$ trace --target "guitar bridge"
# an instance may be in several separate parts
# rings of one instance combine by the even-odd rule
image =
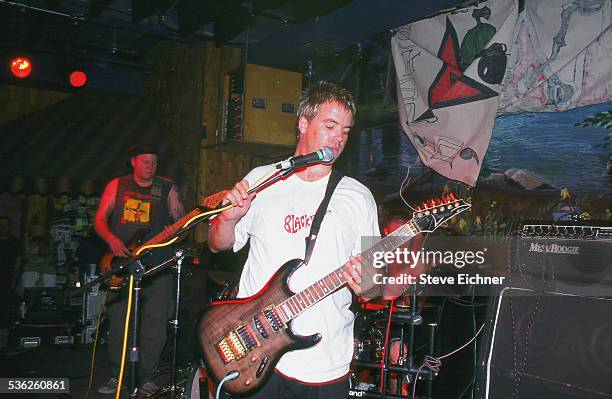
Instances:
[[[226,364],[243,358],[255,347],[260,345],[255,336],[247,325],[244,324],[226,334],[216,345],[217,351],[221,358]]]

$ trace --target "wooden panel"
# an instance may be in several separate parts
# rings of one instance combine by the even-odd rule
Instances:
[[[194,207],[196,200],[197,168],[199,164],[199,151],[202,114],[204,95],[204,73],[206,54],[204,45],[188,45],[183,43],[169,42],[160,42],[147,53],[147,61],[150,67],[147,75],[146,88],[146,100],[156,114],[160,124],[172,141],[172,156],[182,165],[181,194],[188,210]]]
[[[224,82],[229,71],[239,66],[241,54],[240,49],[230,48],[218,48],[211,41],[204,45],[205,60],[203,70],[203,80],[201,114],[202,128],[206,129],[207,137],[200,140],[200,146],[213,144],[221,140],[223,133],[224,110],[227,99],[227,86]],[[221,156],[219,152],[201,148],[199,152],[197,187],[197,197],[200,202],[204,197],[217,191],[223,186],[219,182],[222,166],[220,162]],[[196,227],[194,238],[198,243],[206,240],[206,233],[207,229],[205,224],[201,224]]]
[[[244,102],[244,140],[292,146],[296,144],[296,121],[295,114],[302,84],[302,75],[299,73],[263,66],[248,64],[246,68],[246,78]],[[253,98],[261,99],[266,101],[266,108],[262,109],[253,107]],[[281,111],[282,103],[293,104],[294,112],[289,113]]]

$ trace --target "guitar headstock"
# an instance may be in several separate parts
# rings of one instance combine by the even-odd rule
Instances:
[[[422,207],[417,207],[416,211],[413,216],[413,221],[420,232],[430,233],[437,229],[441,224],[460,213],[472,207],[470,204],[461,199],[455,198],[454,194],[450,193],[449,195],[442,195],[442,199],[432,199],[422,204]]]

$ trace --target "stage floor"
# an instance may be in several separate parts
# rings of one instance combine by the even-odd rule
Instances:
[[[105,383],[107,379],[111,376],[110,365],[105,347],[99,345],[96,351],[96,359],[92,387],[87,397],[87,392],[90,375],[93,344],[62,348],[46,347],[18,351],[13,348],[4,348],[0,354],[0,377],[41,378],[48,377],[69,378],[70,395],[53,394],[19,395],[0,395],[0,398],[20,399],[31,398],[39,399],[46,398],[71,398],[80,399],[88,397],[90,399],[113,399],[114,395],[103,395],[96,392],[98,387]],[[159,372],[153,381],[160,387],[168,386],[170,382],[170,376],[171,366],[170,362],[162,359]],[[187,365],[180,365],[184,367],[178,373],[180,381],[193,380],[186,369]],[[128,390],[122,390],[121,398],[128,398]],[[128,385],[127,380],[127,374],[124,378],[124,385]]]

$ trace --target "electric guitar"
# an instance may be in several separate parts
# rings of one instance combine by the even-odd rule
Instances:
[[[116,256],[112,251],[108,250],[102,257],[99,262],[99,267],[101,272],[104,273],[108,272],[119,265],[122,261],[123,262],[130,258]],[[126,244],[126,247],[130,253],[133,253],[142,243],[143,238],[150,229],[143,228],[135,233]],[[105,284],[112,292],[120,289],[124,282],[124,277],[113,275],[108,278]]]
[[[197,332],[204,361],[209,375],[218,383],[227,376],[222,389],[233,395],[244,395],[259,388],[270,375],[281,356],[288,351],[310,348],[321,340],[321,334],[302,336],[292,333],[291,321],[316,303],[343,287],[346,283],[340,267],[300,292],[296,293],[291,291],[289,282],[292,275],[303,264],[301,259],[293,259],[284,264],[258,293],[248,298],[211,303],[205,310],[198,324]],[[440,200],[431,200],[413,214],[413,219],[362,253],[362,265],[371,264],[375,252],[392,251],[419,233],[432,232],[445,221],[470,208],[472,206],[451,194]]]
[[[161,232],[143,243],[142,240],[146,233],[150,231],[149,229],[142,229],[136,232],[126,245],[131,255],[127,257],[121,257],[114,255],[111,250],[104,254],[99,263],[100,270],[104,273],[121,266],[126,266],[130,264],[156,248],[167,246],[172,244],[179,240],[181,234],[197,222],[208,219],[213,216],[231,207],[227,206],[220,207],[220,203],[227,192],[227,189],[209,196],[204,199],[202,204],[175,222],[170,227],[175,233],[169,236]],[[125,283],[125,278],[117,275],[113,275],[108,278],[107,284],[112,291],[120,289]]]

